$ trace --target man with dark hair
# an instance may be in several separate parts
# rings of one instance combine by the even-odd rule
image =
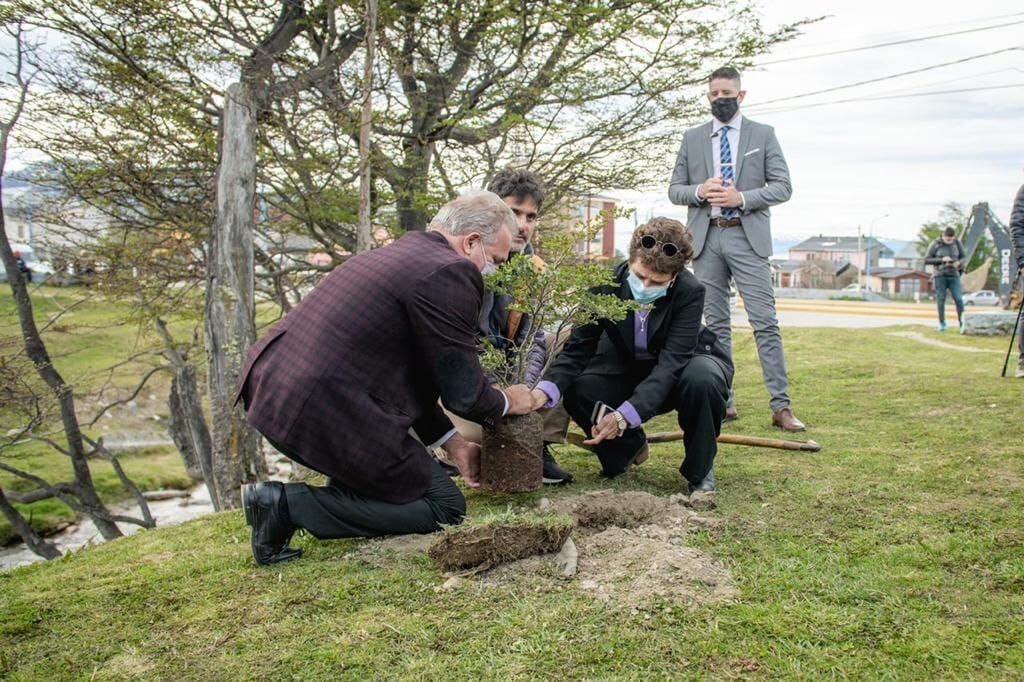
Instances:
[[[533,172],[525,169],[515,169],[510,167],[497,172],[487,186],[487,190],[496,194],[505,201],[516,217],[519,228],[513,236],[513,250],[522,253],[533,254],[530,244],[547,191]]]
[[[769,207],[788,201],[792,193],[788,167],[772,127],[744,118],[738,109],[746,94],[741,88],[740,75],[733,67],[720,67],[710,75],[708,96],[713,120],[685,131],[668,191],[671,202],[688,207],[688,227],[694,238],[694,273],[706,289],[704,313],[708,327],[731,357],[731,316],[729,304],[729,280],[736,282],[754,335],[775,426],[788,431],[803,431],[806,426],[792,413],[782,341],[777,318],[769,259],[772,254]],[[731,394],[725,419],[738,418]]]
[[[479,320],[479,337],[498,349],[507,350],[524,345],[533,334],[533,346],[528,359],[525,383],[533,386],[539,379],[550,349],[555,349],[556,340],[548,337],[542,329],[532,329],[529,318],[516,314],[510,314],[511,297],[485,290]],[[517,229],[513,231],[512,251],[531,257],[542,263],[533,253],[531,241],[546,194],[544,186],[531,170],[510,168],[496,172],[486,189],[500,197],[511,210],[516,220]],[[573,481],[573,476],[558,465],[550,450],[550,443],[564,443],[569,417],[560,406],[544,413],[543,482],[550,485],[566,484]],[[449,414],[462,436],[471,441],[479,443],[482,438],[482,431],[479,425]],[[485,274],[494,270],[488,267]]]
[[[934,279],[939,320],[938,331],[945,331],[947,327],[945,319],[945,305],[947,289],[952,296],[957,310],[958,323],[962,331],[964,306],[960,278],[966,267],[966,257],[965,250],[952,227],[947,227],[941,236],[930,245],[925,258],[925,264],[935,266]]]
[[[1018,269],[1018,281],[1022,288],[1021,292],[1024,296],[1024,185],[1022,185],[1017,192],[1012,209],[1009,225],[1014,245]],[[1019,333],[1019,359],[1015,377],[1024,379],[1024,328]]]

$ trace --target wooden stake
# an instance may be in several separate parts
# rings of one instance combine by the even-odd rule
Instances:
[[[806,441],[799,441],[771,438],[767,438],[729,434],[721,434],[716,441],[720,443],[809,452],[817,452],[821,450],[821,445],[812,440]],[[683,431],[647,434],[647,443],[659,443],[679,441],[683,439]],[[582,434],[569,433],[566,440],[571,444],[588,449],[591,447],[582,444],[585,438]]]

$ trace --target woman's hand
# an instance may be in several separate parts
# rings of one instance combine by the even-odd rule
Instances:
[[[548,395],[542,390],[538,388],[533,388],[530,395],[533,401],[532,409],[535,411],[544,407],[550,399]]]
[[[618,412],[610,412],[603,417],[600,422],[592,428],[592,436],[589,440],[585,440],[583,444],[590,445],[596,445],[606,440],[611,440],[616,438],[621,434],[619,426],[619,421],[617,417]]]

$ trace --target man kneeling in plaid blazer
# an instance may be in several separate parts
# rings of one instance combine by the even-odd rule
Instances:
[[[257,563],[265,565],[296,558],[302,551],[287,546],[295,530],[302,527],[320,539],[432,532],[461,521],[466,509],[463,495],[423,445],[442,446],[469,486],[478,485],[480,447],[461,438],[437,401],[461,417],[489,426],[505,414],[526,414],[541,405],[523,384],[503,390],[490,386],[479,364],[476,329],[484,289],[481,272],[489,263],[502,263],[508,256],[516,221],[510,208],[492,192],[478,192],[457,198],[439,211],[426,232],[410,232],[390,245],[355,256],[329,274],[249,352],[237,389],[251,425],[285,456],[330,477],[325,488],[296,483],[262,482],[243,486],[242,499],[247,521],[252,528],[252,552]]]

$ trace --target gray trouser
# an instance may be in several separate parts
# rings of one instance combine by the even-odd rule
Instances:
[[[773,411],[789,406],[788,381],[781,336],[778,324],[769,261],[755,252],[750,245],[741,227],[723,227],[710,226],[702,253],[694,262],[694,271],[697,278],[706,287],[704,312],[706,323],[727,353],[732,357],[731,330],[731,315],[729,305],[729,279],[733,279],[744,302],[744,306],[753,331],[766,387],[770,395],[770,406]]]

